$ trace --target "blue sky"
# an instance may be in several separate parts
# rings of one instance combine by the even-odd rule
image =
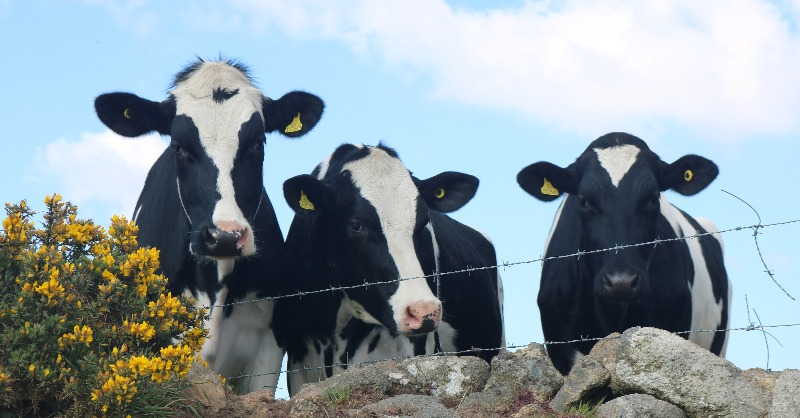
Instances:
[[[250,66],[258,85],[273,98],[298,88],[312,92],[326,100],[325,116],[313,132],[298,140],[268,137],[264,179],[284,232],[293,217],[281,194],[283,180],[309,171],[341,142],[384,143],[396,148],[408,167],[421,178],[449,169],[479,176],[482,184],[474,200],[453,216],[492,235],[501,261],[515,262],[538,259],[558,203],[543,204],[524,193],[515,183],[516,172],[532,162],[547,160],[563,166],[572,162],[591,140],[611,131],[625,131],[641,137],[668,163],[690,152],[715,160],[721,175],[707,190],[689,199],[669,192],[669,199],[692,215],[712,218],[721,230],[757,223],[754,212],[723,189],[752,204],[766,223],[799,219],[800,212],[790,171],[800,153],[800,1],[589,1],[575,0],[512,2],[417,0],[404,1],[248,0],[181,2],[129,1],[0,1],[0,43],[3,52],[0,139],[2,146],[0,198],[4,202],[26,199],[40,209],[43,196],[57,191],[79,206],[81,215],[105,224],[114,212],[130,216],[148,168],[168,143],[160,137],[125,139],[110,133],[94,115],[93,98],[108,91],[129,91],[153,100],[163,100],[173,74],[195,58],[235,57]],[[726,264],[733,286],[732,327],[749,325],[745,297],[765,325],[800,323],[800,307],[780,290],[765,273],[750,230],[725,233]],[[504,268],[506,333],[509,345],[543,341],[536,300],[540,263]],[[730,335],[727,358],[742,368],[769,367],[775,370],[799,367],[800,327],[771,328],[768,351],[762,333],[738,331]],[[763,229],[758,241],[765,261],[781,285],[794,297],[800,297],[798,236],[800,223]]]

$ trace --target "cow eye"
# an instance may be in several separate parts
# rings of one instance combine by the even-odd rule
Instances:
[[[644,210],[651,212],[660,210],[660,193],[655,193],[647,199],[643,206]]]
[[[353,219],[349,223],[348,227],[348,231],[355,236],[361,236],[366,234],[367,230],[365,226],[361,221]]]
[[[252,148],[252,152],[258,154],[262,152],[264,148],[264,142],[260,140],[258,141],[256,141]]]
[[[579,195],[579,205],[581,213],[588,215],[597,215],[601,212],[591,199]]]
[[[589,211],[592,209],[592,205],[589,201],[588,199],[581,197],[580,200],[580,206],[581,210],[585,211]]]
[[[186,148],[182,147],[180,143],[174,140],[172,140],[170,145],[173,149],[176,155],[179,159],[183,161],[187,161],[189,158],[189,154]]]

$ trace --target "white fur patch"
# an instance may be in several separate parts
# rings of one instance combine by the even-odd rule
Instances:
[[[418,190],[407,169],[400,160],[391,156],[381,149],[371,148],[369,155],[344,165],[343,169],[351,172],[353,181],[363,198],[370,202],[377,212],[390,254],[398,268],[401,279],[397,291],[390,298],[389,302],[393,309],[393,316],[399,328],[405,317],[405,310],[411,303],[422,302],[439,302],[428,286],[413,243],[413,234],[416,221],[416,203],[419,196]]]
[[[139,205],[141,206],[137,206],[134,211],[133,216],[132,222],[135,224],[137,221],[138,217],[141,212],[141,210],[143,207],[143,205]]]
[[[428,231],[430,233],[433,247],[435,266],[435,270],[436,276],[435,280],[436,286],[436,295],[437,299],[441,293],[441,288],[440,284],[441,278],[439,277],[440,269],[440,259],[439,261],[440,252],[436,238],[433,226],[430,221],[425,227]]]
[[[505,332],[504,307],[504,293],[502,281],[501,276],[498,270],[497,275],[497,291],[500,310],[501,316],[502,332],[501,337],[501,347],[505,348],[506,344]]]
[[[253,113],[257,112],[263,120],[262,107],[263,94],[238,70],[222,62],[206,62],[201,65],[189,78],[177,84],[171,93],[176,97],[176,114],[190,116],[199,132],[201,145],[219,171],[217,182],[217,190],[222,198],[216,203],[212,216],[212,222],[233,222],[249,229],[250,226],[236,202],[233,181],[231,173],[239,143],[238,133],[242,124],[251,118]],[[217,89],[224,89],[230,91],[239,90],[237,94],[221,102],[213,101],[213,91]],[[252,232],[243,248],[243,256],[251,255],[256,252]]]
[[[367,311],[362,305],[355,301],[349,298],[353,316],[358,319],[366,323],[377,325],[381,325],[380,321],[379,321],[370,314]]]
[[[595,148],[594,150],[602,167],[607,171],[611,179],[613,185],[617,187],[622,179],[627,173],[636,160],[641,149],[633,145],[620,145],[607,148]]]
[[[439,336],[439,340],[442,351],[446,353],[455,352],[459,350],[456,344],[456,340],[458,332],[454,327],[444,320],[442,320],[436,332],[437,332]]]
[[[721,324],[723,305],[726,301],[721,298],[718,303],[714,296],[712,281],[702,251],[699,240],[695,239],[688,239],[684,241],[688,247],[692,260],[695,273],[693,283],[690,288],[692,300],[692,311],[691,330],[714,330]],[[661,213],[669,222],[677,236],[689,236],[696,235],[699,231],[694,228],[686,217],[676,208],[668,202],[663,192],[661,198]],[[710,349],[715,335],[715,332],[696,332],[690,334],[689,340],[706,349]],[[704,220],[704,226],[710,233],[718,230],[709,220]],[[730,310],[730,291],[727,298],[727,304]]]
[[[231,385],[241,394],[263,389],[275,393],[284,352],[278,345],[271,327],[274,305],[274,301],[259,301],[236,305],[229,317],[216,319],[217,324],[214,335],[210,335],[203,348],[204,352],[211,341],[215,351],[208,361],[211,369],[216,371],[222,376],[228,378],[249,375],[245,378],[230,380]],[[249,293],[245,300],[256,300],[255,293]],[[223,311],[219,309],[216,316],[223,317]]]

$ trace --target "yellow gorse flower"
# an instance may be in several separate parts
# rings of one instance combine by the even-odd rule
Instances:
[[[141,323],[131,322],[125,320],[123,323],[123,328],[126,328],[130,334],[140,339],[145,342],[150,341],[156,333],[156,329],[146,321]]]
[[[65,288],[57,281],[58,274],[58,270],[54,268],[51,270],[50,279],[40,285],[35,281],[33,285],[33,291],[47,297],[48,302],[53,302],[64,295]]]
[[[139,396],[145,392],[158,391],[160,385],[180,383],[194,363],[207,335],[203,327],[204,311],[193,306],[192,300],[165,292],[167,278],[157,273],[159,266],[159,250],[151,248],[139,248],[136,238],[137,226],[123,217],[115,216],[106,231],[91,221],[78,219],[76,207],[56,194],[45,198],[46,209],[40,229],[32,220],[33,213],[23,201],[18,205],[6,205],[6,215],[0,231],[0,286],[10,294],[0,308],[0,382],[0,405],[24,400],[18,396],[33,396],[49,400],[42,413],[70,410],[68,403],[80,399],[89,416],[127,416],[153,398]],[[12,350],[23,357],[11,363],[5,356]],[[19,387],[30,387],[32,394],[17,392]]]

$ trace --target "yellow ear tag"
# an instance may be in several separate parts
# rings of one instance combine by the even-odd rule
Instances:
[[[441,199],[445,196],[445,192],[444,188],[438,188],[435,193],[434,195],[437,199]]]
[[[298,113],[293,119],[289,125],[287,125],[285,129],[285,133],[292,133],[297,132],[301,130],[303,126],[300,119],[300,113]]]
[[[301,190],[301,194],[299,204],[299,206],[303,209],[312,211],[315,210],[315,205],[310,201],[305,193]]]
[[[131,119],[132,117],[130,113],[130,108],[125,108],[127,109],[124,109],[123,115],[125,118],[126,119]]]
[[[689,182],[690,181],[693,179],[693,173],[692,171],[687,169],[684,173],[684,177],[685,181]]]
[[[545,195],[556,196],[560,194],[558,190],[545,178],[544,177],[544,182],[542,187],[541,188],[541,193]]]

